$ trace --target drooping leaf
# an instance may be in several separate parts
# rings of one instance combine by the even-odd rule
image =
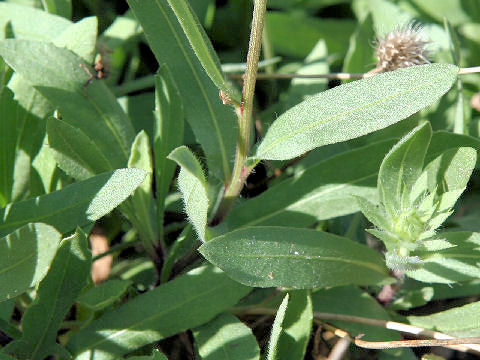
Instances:
[[[187,1],[183,0],[167,0],[170,6],[174,12],[185,34],[197,57],[207,74],[217,87],[221,91],[225,92],[230,98],[238,103],[241,101],[241,96],[237,90],[230,84],[226,80],[221,68],[219,59],[213,47],[197,17]]]
[[[157,217],[160,228],[163,228],[164,205],[176,167],[175,164],[167,160],[167,155],[177,147],[181,145],[183,140],[184,120],[184,114],[182,100],[179,91],[170,71],[165,64],[159,67],[155,80],[155,85],[156,89],[155,96],[154,127],[154,143],[156,194],[157,202]],[[160,236],[162,236],[163,231],[160,231]]]
[[[312,328],[313,315],[310,291],[307,290],[289,291],[289,300],[282,326],[283,330],[278,344],[277,353],[279,359],[304,359],[307,346],[309,341]]]
[[[202,167],[191,151],[185,145],[177,148],[168,155],[168,159],[175,161],[181,168],[178,178],[179,189],[181,191],[185,206],[185,210],[198,235],[202,241],[205,241],[205,234],[207,222],[208,209],[209,205],[208,203],[207,188],[206,182]]]
[[[37,295],[33,303],[29,306],[22,319],[23,334],[22,338],[8,345],[4,351],[15,356],[20,359],[37,360],[43,360],[47,355],[57,354],[59,346],[56,342],[57,333],[62,321],[86,282],[91,270],[91,254],[88,248],[86,234],[78,228],[76,233],[62,242],[46,276],[41,282],[37,291]]]
[[[393,217],[407,205],[402,203],[402,199],[406,197],[405,193],[409,193],[415,183],[419,177],[423,169],[424,159],[432,134],[431,126],[427,121],[414,129],[392,148],[383,161],[379,171],[378,182],[379,195],[389,215]]]
[[[61,239],[61,234],[57,232],[54,228],[49,225],[38,223],[23,226],[0,240],[0,262],[3,266],[0,270],[0,301],[17,296],[31,287],[35,286],[44,277],[57,250],[57,247]]]
[[[220,270],[207,266],[192,271],[135,298],[117,308],[106,313],[73,335],[67,347],[75,355],[77,360],[90,359],[94,356],[96,360],[115,359],[139,347],[172,335],[190,328],[196,327],[207,322],[236,303],[239,299],[248,293],[250,289],[231,280]]]
[[[376,181],[378,170],[385,155],[394,144],[394,140],[387,140],[339,154],[308,168],[299,174],[272,187],[263,193],[233,208],[226,220],[227,226],[231,230],[241,227],[260,225],[283,225],[288,221],[289,226],[307,227],[319,220],[327,219],[352,213],[359,210],[357,203],[353,201],[352,194],[366,198],[376,200],[377,196]]]
[[[278,351],[279,343],[281,339],[281,335],[283,330],[283,324],[286,312],[288,308],[289,300],[289,294],[287,293],[278,309],[274,322],[272,326],[272,329],[268,346],[267,360],[274,360],[278,359],[277,355]]]
[[[480,336],[480,302],[477,301],[469,304],[433,314],[425,316],[409,316],[408,319],[411,325],[429,329],[433,329],[456,337],[476,337]]]
[[[260,159],[283,160],[298,156],[308,151],[320,146],[352,139],[389,126],[409,116],[439,99],[451,86],[456,78],[458,69],[455,65],[441,64],[430,64],[401,69],[345,84],[326,91],[310,98],[284,113],[271,125],[253,158]]]
[[[0,217],[3,221],[0,225],[0,236],[3,236],[30,222],[42,222],[53,226],[62,233],[72,231],[75,227],[86,225],[107,214],[127,198],[141,184],[145,177],[145,172],[138,169],[119,169],[112,172],[102,174],[68,186],[58,191],[45,195],[27,200],[10,204],[0,210]]]
[[[213,239],[202,245],[199,250],[208,260],[223,270],[233,279],[249,286],[264,287],[274,287],[279,286],[300,289],[335,286],[346,284],[374,284],[386,279],[388,275],[383,260],[378,253],[368,247],[339,236],[319,231],[282,227],[252,227],[231,232]]]
[[[203,69],[174,14],[167,1],[143,0],[128,0],[130,7],[142,26],[150,46],[158,62],[167,64],[177,83],[183,85],[179,88],[185,107],[185,115],[198,141],[201,145],[206,155],[209,172],[221,180],[227,179],[231,176],[230,163],[235,151],[236,131],[236,125],[233,113],[229,107],[223,105],[218,96],[218,90]]]
[[[86,85],[89,75],[83,66],[87,66],[79,56],[64,48],[59,48],[50,43],[24,40],[5,40],[0,43],[0,54],[13,69],[31,84],[59,110],[64,121],[81,130],[95,143],[105,156],[113,168],[120,168],[126,165],[131,144],[134,137],[133,128],[128,118],[110,91],[102,81],[92,81]]]
[[[259,359],[260,351],[258,344],[250,328],[245,325],[234,316],[227,313],[224,313],[198,328],[194,329],[193,333],[198,351],[202,360],[252,360]]]
[[[123,280],[113,279],[114,280],[109,280],[84,292],[77,298],[77,302],[85,306],[94,311],[100,310],[110,305],[117,300],[121,298],[131,284],[131,282],[127,280]]]
[[[46,11],[53,14],[58,14],[56,15],[62,16],[68,19],[71,17],[72,11],[72,5],[71,0],[42,0],[42,3]]]

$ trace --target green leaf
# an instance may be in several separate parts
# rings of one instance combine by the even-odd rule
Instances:
[[[433,314],[425,316],[409,316],[408,319],[412,325],[442,332],[455,337],[476,337],[480,336],[480,302],[474,302],[469,304]]]
[[[70,21],[62,17],[47,13],[45,11],[27,6],[18,5],[10,2],[0,2],[0,28],[5,29],[6,25],[10,23],[16,39],[32,39],[52,41],[68,27],[72,24]],[[35,27],[31,25],[35,23]]]
[[[209,261],[221,268],[233,279],[249,286],[264,287],[274,287],[279,286],[297,289],[336,286],[344,284],[375,284],[387,278],[387,272],[382,258],[374,250],[343,237],[319,231],[282,227],[252,227],[231,232],[213,239],[202,245],[199,250]]]
[[[480,139],[471,136],[451,133],[446,131],[437,131],[433,133],[433,134],[428,151],[426,155],[426,162],[430,162],[447,150],[454,148],[465,147],[471,147],[475,149],[480,149]]]
[[[2,265],[0,272],[0,302],[21,294],[29,288],[35,286],[44,277],[57,250],[57,247],[61,239],[61,234],[56,231],[53,227],[39,223],[23,226],[0,240],[0,262]]]
[[[445,232],[437,235],[437,239],[445,240],[452,245],[448,248],[432,251],[417,251],[411,254],[417,256],[423,260],[424,264],[420,269],[413,271],[408,271],[407,275],[419,281],[434,283],[454,283],[480,278],[480,270],[478,266],[480,259],[480,234],[469,232]]]
[[[83,131],[73,126],[62,120],[51,117],[47,121],[47,131],[49,148],[52,152],[54,158],[65,173],[77,180],[85,180],[98,174],[112,170],[111,165],[97,146]]]
[[[281,341],[281,335],[283,331],[283,324],[289,301],[289,294],[287,293],[279,307],[273,324],[269,342],[267,356],[267,360],[275,360],[278,358],[277,355],[280,339]]]
[[[458,70],[457,66],[446,64],[430,64],[401,69],[345,84],[323,92],[310,98],[284,113],[272,124],[258,148],[254,158],[260,159],[283,160],[293,158],[317,147],[355,138],[389,126],[409,116],[439,99],[451,86],[456,78]]]
[[[430,123],[425,122],[414,129],[397,143],[385,157],[380,168],[378,178],[378,183],[379,195],[390,217],[395,218],[398,212],[407,207],[408,209],[409,204],[405,204],[401,201],[410,193],[410,191],[422,172],[425,155],[432,135]]]
[[[71,0],[42,0],[43,7],[50,13],[56,14],[60,16],[62,16],[68,19],[71,17],[72,13],[72,5]]]
[[[160,228],[163,228],[164,207],[165,199],[169,191],[171,183],[176,167],[174,163],[167,161],[167,155],[177,147],[182,145],[184,129],[184,114],[182,100],[179,91],[170,71],[166,65],[161,65],[155,77],[155,97],[156,101],[154,115],[154,137],[155,175],[156,187],[157,209],[157,217]],[[163,230],[160,234],[162,237]]]
[[[115,280],[109,280],[84,292],[78,297],[76,302],[94,311],[102,310],[112,304],[116,301],[121,298],[131,284],[130,281],[114,279]]]
[[[348,214],[359,211],[358,204],[353,200],[352,194],[366,198],[376,200],[377,196],[376,181],[379,167],[385,155],[394,144],[395,140],[387,140],[345,152],[318,163],[293,177],[273,186],[263,193],[256,197],[248,200],[233,208],[226,220],[227,225],[230,230],[242,227],[258,225],[283,225],[288,222],[289,226],[307,227],[319,220],[327,219]]]
[[[98,30],[98,21],[96,17],[92,16],[93,17],[87,17],[71,25],[54,40],[54,45],[61,48],[63,47],[71,50],[81,57],[84,60],[88,63],[92,63],[95,56]]]
[[[135,298],[115,309],[107,312],[73,335],[67,346],[78,360],[95,358],[104,360],[111,359],[117,359],[122,355],[142,346],[208,322],[216,315],[231,307],[251,289],[231,281],[221,270],[208,266],[196,269]]]
[[[449,21],[456,25],[460,25],[464,23],[472,21],[471,14],[464,7],[461,0],[452,0],[445,2],[440,2],[433,0],[413,0],[412,2],[428,15],[440,22],[442,22],[445,16],[448,16]]]
[[[112,168],[120,168],[126,165],[131,144],[134,137],[133,128],[127,116],[118,103],[113,95],[102,81],[91,81],[89,85],[85,87],[85,81],[90,77],[81,65],[85,62],[77,55],[65,48],[59,48],[50,43],[21,40],[5,40],[0,43],[0,54],[11,67],[52,103],[62,115],[64,121],[84,132],[98,146],[109,162]]]
[[[91,269],[91,253],[88,248],[86,234],[78,228],[74,235],[62,241],[55,257],[47,274],[40,284],[34,302],[28,307],[22,320],[23,335],[21,339],[13,342],[6,347],[5,352],[16,355],[18,359],[42,360],[47,356],[58,352],[58,345],[56,341],[57,333],[63,319],[74,302],[81,290],[85,285]]]
[[[344,286],[328,289],[323,289],[316,291],[312,294],[313,310],[316,312],[351,315],[383,320],[390,320],[389,315],[385,308],[379,304],[377,300],[367,293],[355,286]],[[344,321],[332,320],[327,321],[333,325],[346,331],[353,336],[364,334],[362,338],[368,341],[373,341],[402,340],[401,335],[396,331],[376,326]],[[413,360],[417,359],[410,349],[391,349],[384,351],[383,355],[390,355],[402,360]]]
[[[145,177],[145,172],[138,169],[121,169],[96,176],[87,180],[75,183],[55,192],[27,200],[10,204],[0,210],[0,218],[4,219],[0,226],[0,236],[3,236],[30,222],[43,222],[53,226],[62,233],[70,232],[76,227],[86,225],[107,214],[122,202],[141,184]]]
[[[234,157],[237,131],[235,117],[230,107],[224,106],[218,96],[218,90],[205,73],[172,10],[166,1],[146,0],[128,0],[129,5],[142,26],[150,46],[160,64],[166,63],[172,71],[172,75],[181,87],[179,88],[185,107],[185,115],[198,141],[201,145],[206,155],[209,172],[221,180],[228,179],[231,175],[231,161]]]
[[[301,290],[297,291],[290,291],[288,304],[282,326],[283,330],[280,336],[277,352],[279,359],[304,359],[307,345],[309,341],[312,328],[312,323],[313,317],[311,296],[309,290]]]
[[[369,14],[357,27],[355,31],[350,37],[349,46],[344,62],[343,68],[343,72],[350,73],[366,73],[372,65],[374,60],[373,48],[371,43],[375,37],[375,33],[373,27],[373,23],[372,16]]]
[[[192,232],[192,225],[188,224],[182,231],[173,244],[169,249],[162,268],[161,279],[161,283],[167,282],[171,274],[171,271],[174,265],[177,261],[195,248],[195,243],[198,241]]]
[[[168,155],[168,159],[175,161],[181,168],[178,178],[178,183],[185,205],[185,210],[199,237],[203,241],[205,241],[205,234],[207,222],[208,206],[209,208],[206,182],[202,167],[191,151],[185,145],[177,148]]]
[[[233,100],[239,104],[241,101],[241,96],[237,90],[225,80],[225,76],[222,72],[220,62],[217,55],[200,22],[187,1],[183,0],[167,0],[170,6],[174,12],[184,32],[198,59],[206,72],[218,89],[224,92]]]
[[[126,359],[133,360],[168,360],[166,356],[158,351],[159,350],[154,350],[152,356],[135,356],[129,357]]]
[[[231,314],[225,313],[218,316],[211,321],[193,330],[196,345],[201,359],[206,360],[250,360],[259,359],[260,351],[258,344],[250,328],[244,324]]]

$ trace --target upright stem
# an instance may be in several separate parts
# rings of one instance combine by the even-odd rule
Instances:
[[[253,17],[246,66],[246,70],[244,76],[244,83],[242,91],[242,102],[236,109],[238,120],[238,132],[236,153],[234,166],[231,181],[226,187],[223,199],[219,206],[215,217],[212,222],[213,225],[220,223],[229,212],[241,190],[244,182],[251,170],[252,169],[244,166],[245,159],[247,158],[250,146],[251,120],[252,116],[253,102],[257,73],[259,58],[260,55],[267,0],[255,0],[254,4]]]

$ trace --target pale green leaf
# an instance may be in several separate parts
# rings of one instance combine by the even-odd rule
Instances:
[[[159,227],[163,228],[163,220],[165,199],[169,191],[172,179],[176,168],[175,164],[167,160],[167,155],[177,147],[182,145],[184,129],[184,114],[182,100],[177,86],[166,64],[159,67],[155,80],[155,85],[156,89],[155,96],[154,127],[154,153],[157,208],[157,218],[159,223]],[[159,235],[162,236],[162,230]]]
[[[375,37],[375,33],[373,27],[373,22],[372,17],[370,14],[358,24],[356,29],[350,38],[348,51],[345,57],[343,68],[343,72],[350,73],[366,73],[371,67],[374,62],[374,58],[373,54],[374,50],[371,44]]]
[[[98,22],[97,18],[92,16],[93,17],[86,17],[70,26],[57,37],[54,41],[55,46],[62,48],[64,47],[73,51],[88,63],[93,63],[96,50]]]
[[[203,69],[174,14],[167,1],[145,0],[128,0],[130,7],[142,26],[150,46],[158,62],[167,64],[177,84],[182,84],[179,88],[185,107],[186,118],[205,153],[209,172],[221,180],[228,179],[231,175],[231,162],[234,157],[237,131],[234,113],[229,106],[224,106],[218,96],[218,90]]]
[[[383,260],[378,253],[368,247],[339,236],[324,232],[311,230],[282,227],[252,227],[231,232],[213,239],[202,245],[199,250],[208,260],[225,271],[233,279],[249,286],[264,287],[274,287],[279,286],[297,289],[313,288],[349,284],[375,284],[387,278],[387,272]]]
[[[304,359],[307,346],[310,339],[312,328],[313,315],[311,295],[309,290],[299,290],[297,291],[290,291],[288,305],[283,322],[283,331],[281,335],[277,350],[279,359]]]
[[[34,302],[29,306],[22,319],[23,335],[21,339],[9,344],[4,351],[16,355],[17,359],[42,360],[47,356],[58,352],[58,344],[56,343],[57,333],[65,316],[83,287],[84,287],[91,270],[91,253],[89,249],[86,234],[78,228],[75,234],[61,242],[60,246],[47,274],[40,284]]]
[[[188,1],[184,0],[167,0],[170,6],[174,12],[185,34],[197,57],[207,74],[217,87],[221,91],[225,92],[230,98],[238,103],[241,101],[241,96],[237,90],[230,84],[226,80],[224,75],[221,69],[220,62],[213,47],[197,17],[190,6]]]
[[[57,247],[61,239],[61,234],[56,231],[53,227],[39,223],[26,225],[4,237],[0,241],[0,262],[3,266],[0,270],[0,301],[17,296],[29,288],[34,286],[44,277],[57,250]]]
[[[113,168],[120,168],[126,165],[131,144],[134,137],[133,128],[127,116],[118,103],[113,95],[102,81],[91,81],[89,85],[85,87],[85,83],[89,76],[82,64],[86,66],[80,57],[69,50],[64,48],[59,48],[50,43],[24,40],[5,40],[0,43],[0,54],[13,69],[25,79],[57,108],[62,115],[62,120],[83,131],[95,143],[105,156]]]
[[[380,167],[378,178],[378,186],[380,198],[386,209],[388,214],[393,218],[409,204],[405,204],[401,201],[407,197],[422,172],[423,168],[424,160],[432,134],[431,123],[425,122],[419,125],[397,143],[385,157]]]
[[[480,336],[480,302],[474,302],[469,304],[433,314],[425,316],[409,316],[408,319],[412,325],[445,333],[455,337],[476,337]]]
[[[269,342],[267,356],[267,360],[274,360],[278,359],[277,355],[280,339],[281,341],[281,336],[283,329],[283,324],[286,312],[288,307],[289,301],[289,294],[287,293],[279,307],[273,324]]]
[[[63,233],[71,231],[76,227],[86,225],[107,214],[127,198],[141,184],[145,177],[145,171],[137,169],[119,169],[112,172],[102,174],[80,182],[75,183],[52,193],[27,200],[10,204],[0,210],[0,217],[2,221],[0,225],[0,236],[3,236],[30,222],[43,222],[53,226],[59,231]]]
[[[250,291],[250,289],[231,280],[220,270],[209,266],[196,269],[152,290],[140,295],[117,308],[107,312],[73,335],[67,347],[75,355],[77,360],[90,359],[94,357],[102,360],[117,359],[122,355],[142,346],[208,322],[216,315],[231,307]]]
[[[208,208],[209,207],[206,182],[202,167],[191,151],[185,145],[177,148],[168,155],[168,159],[175,161],[181,168],[178,178],[178,185],[183,197],[186,212],[198,235],[201,240],[205,242],[205,234],[207,222]]]
[[[345,84],[323,92],[310,98],[284,113],[271,125],[253,158],[260,159],[282,160],[293,158],[317,147],[333,143],[349,140],[389,126],[409,116],[439,99],[451,86],[456,78],[458,70],[457,66],[446,64],[430,64],[401,69]]]
[[[215,318],[211,321],[192,331],[201,360],[252,360],[259,359],[260,351],[257,341],[250,328],[241,322],[238,318],[228,313],[224,313]]]

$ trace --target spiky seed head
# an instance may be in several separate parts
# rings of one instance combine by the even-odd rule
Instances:
[[[423,39],[423,28],[420,23],[411,22],[402,27],[398,27],[386,35],[382,38],[377,39],[375,48],[378,61],[376,70],[379,72],[391,71],[400,68],[429,63],[427,56],[427,51],[424,47],[430,42]]]

